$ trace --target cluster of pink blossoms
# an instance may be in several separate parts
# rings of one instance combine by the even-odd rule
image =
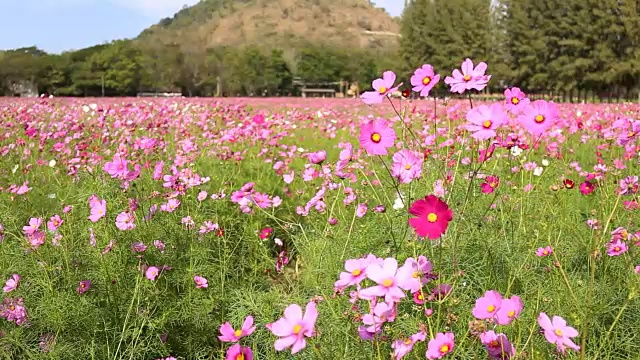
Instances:
[[[267,194],[265,194],[255,191],[253,181],[242,186],[241,189],[232,193],[230,198],[232,202],[238,204],[242,212],[245,213],[252,214],[254,205],[261,209],[274,208],[278,207],[282,204],[282,200],[279,196],[271,197]]]

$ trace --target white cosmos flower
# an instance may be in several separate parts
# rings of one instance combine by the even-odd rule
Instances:
[[[542,165],[546,167],[549,166],[550,163],[549,160],[545,159],[542,160]]]
[[[515,157],[517,157],[521,155],[523,151],[522,149],[517,146],[513,146],[511,149],[511,154]]]
[[[536,167],[533,171],[533,173],[535,176],[539,176],[543,173],[544,169],[543,167]]]

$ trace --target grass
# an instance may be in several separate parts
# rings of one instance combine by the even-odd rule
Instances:
[[[389,156],[371,157],[358,149],[359,117],[371,114],[389,116],[387,107],[364,108],[348,101],[314,103],[290,112],[279,105],[248,107],[177,100],[131,103],[109,99],[99,104],[105,112],[83,111],[83,101],[60,100],[42,104],[23,100],[1,104],[5,130],[1,145],[0,188],[0,222],[4,228],[4,240],[0,245],[0,279],[20,274],[20,286],[3,298],[23,298],[29,320],[20,326],[0,318],[0,359],[154,359],[173,356],[183,359],[223,358],[229,345],[217,340],[219,326],[228,320],[237,328],[248,314],[253,316],[259,329],[241,343],[253,349],[256,359],[389,359],[392,341],[425,330],[428,340],[440,332],[455,332],[456,347],[448,359],[486,359],[488,354],[474,333],[478,326],[505,333],[516,347],[518,359],[553,359],[555,346],[547,343],[536,320],[540,312],[561,316],[581,333],[575,340],[582,351],[568,351],[568,359],[635,359],[640,351],[636,332],[640,323],[639,277],[632,268],[640,263],[637,247],[629,240],[629,250],[620,256],[608,256],[605,247],[617,226],[638,232],[638,212],[624,209],[637,195],[616,195],[619,179],[638,174],[637,154],[625,161],[626,169],[614,169],[613,159],[623,159],[625,149],[604,137],[595,124],[609,128],[616,113],[637,110],[634,104],[615,110],[604,105],[561,105],[564,139],[545,138],[538,148],[516,157],[500,146],[492,158],[478,168],[477,149],[487,144],[474,142],[459,130],[468,102],[437,122],[442,131],[436,142],[452,141],[451,147],[427,146],[433,151],[423,166],[422,177],[409,184],[397,184],[387,171],[394,149]],[[426,293],[439,284],[450,284],[453,290],[444,299],[417,305],[408,297],[398,305],[397,316],[373,342],[358,337],[360,318],[370,310],[364,300],[351,305],[348,295],[334,295],[334,285],[347,260],[370,254],[396,258],[401,265],[408,257],[427,256],[438,278],[425,286]],[[297,355],[274,350],[275,337],[263,326],[280,318],[288,304],[304,305],[319,296],[317,333]],[[408,223],[410,203],[433,192],[436,180],[448,180],[445,199],[455,215],[444,236],[436,241],[418,239]],[[522,297],[525,309],[515,322],[507,326],[475,323],[470,310],[487,289]],[[188,177],[197,174],[211,179],[178,195],[180,206],[173,212],[158,211],[149,221],[143,219],[153,205],[161,206],[171,192],[151,176],[157,160],[165,161],[164,174],[169,174],[172,163]],[[303,181],[305,167],[322,172],[322,166],[309,164],[304,153],[326,149],[325,168],[334,170],[342,142],[350,142],[356,150],[350,169],[353,181],[329,174]],[[56,213],[62,217],[60,246],[52,244],[53,232],[46,233],[46,243],[34,250],[21,229],[35,216],[47,220]],[[281,206],[244,213],[229,197],[250,181],[256,191],[284,199]],[[131,163],[147,165],[127,189],[101,169],[119,148]],[[582,195],[577,188],[584,178],[569,165],[575,161],[588,172],[598,163],[594,149],[601,144],[602,161],[609,167],[592,195]],[[432,114],[423,109],[412,115],[410,130],[421,140],[433,132],[433,121],[424,121]],[[122,231],[115,226],[116,216],[129,208],[131,199],[138,201],[134,230]],[[336,187],[325,191],[323,213],[312,209],[307,217],[296,213],[323,185]],[[107,216],[95,223],[89,221],[89,197],[93,194],[107,201]],[[467,176],[475,170],[501,178],[495,193],[482,194],[477,176]],[[398,147],[422,150],[404,125],[395,123]],[[575,108],[590,114],[592,122],[571,135],[567,129],[577,119]],[[171,266],[154,281],[146,279],[141,266]],[[527,161],[542,164],[543,159],[550,161],[539,177],[521,168]],[[198,234],[204,221],[217,223],[225,235]],[[264,125],[237,126],[259,112],[268,116]],[[426,342],[418,343],[406,359],[425,359]],[[27,179],[32,190],[21,196],[8,191],[10,184],[22,185]],[[396,187],[405,195],[406,207],[394,210]],[[536,257],[536,248],[552,245],[554,251],[551,257]],[[227,195],[223,199],[198,201],[199,192]],[[92,280],[91,289],[82,295],[75,290],[81,280]],[[281,251],[291,260],[279,273],[275,267]],[[193,275],[208,278],[208,289],[196,289]],[[144,136],[160,141],[147,151],[139,145]],[[356,205],[367,203],[369,210],[362,218],[355,216]],[[345,188],[352,188],[357,200],[345,205]],[[142,253],[133,252],[130,245],[142,241],[148,248]],[[275,232],[263,241],[257,233],[270,226]],[[566,189],[562,182],[566,177],[576,181],[576,188]],[[294,181],[288,186],[281,175],[295,171]],[[181,222],[189,215],[196,225],[191,229]],[[600,229],[587,227],[588,219],[597,219]],[[153,245],[155,239],[166,244],[163,253]],[[559,144],[557,153],[546,151],[553,141]],[[33,138],[25,134],[25,126],[37,130]],[[112,239],[115,243],[111,252],[102,253]],[[384,205],[385,212],[373,212],[375,205]],[[283,161],[282,171],[273,169],[276,162]],[[90,232],[95,233],[95,247],[90,243]],[[66,205],[74,207],[67,213],[61,212]],[[434,312],[427,318],[425,308]]]

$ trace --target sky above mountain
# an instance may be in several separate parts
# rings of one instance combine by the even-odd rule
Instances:
[[[0,36],[0,49],[10,49],[35,45],[48,52],[58,53],[67,50],[78,49],[118,39],[135,37],[144,29],[165,17],[171,16],[185,5],[194,5],[199,0],[16,0],[0,0],[0,14],[4,14],[0,24],[0,32],[6,36]],[[393,16],[399,16],[403,7],[403,0],[372,0],[376,5],[384,8]]]

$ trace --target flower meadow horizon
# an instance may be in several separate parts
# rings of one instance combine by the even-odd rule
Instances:
[[[416,68],[408,82],[419,97],[427,98],[443,78],[451,93],[468,95],[468,100],[434,101],[433,109],[422,101],[391,98],[404,85],[392,70],[385,71],[356,102],[315,100],[274,111],[281,99],[256,100],[250,109],[243,100],[98,100],[88,105],[79,100],[42,99],[35,102],[0,102],[9,130],[0,143],[0,151],[11,165],[0,173],[2,204],[13,207],[14,214],[0,217],[0,260],[7,264],[0,315],[0,347],[22,357],[20,330],[41,341],[33,351],[70,354],[74,341],[60,332],[77,327],[77,337],[104,333],[107,351],[96,345],[100,355],[174,359],[198,356],[242,360],[305,356],[309,357],[350,356],[441,359],[482,355],[490,359],[514,359],[553,353],[560,357],[571,351],[597,358],[615,339],[615,326],[634,308],[640,286],[640,231],[637,227],[640,109],[631,105],[570,105],[530,99],[520,87],[504,89],[504,98],[492,102],[474,101],[472,93],[489,87],[488,64],[467,59],[447,77],[428,63]],[[594,310],[621,298],[604,332],[595,325]],[[612,288],[629,293],[622,297],[595,286],[612,273],[618,277]],[[105,317],[103,328],[73,320]],[[382,111],[376,105],[387,101],[391,107]],[[598,288],[606,302],[594,295]],[[565,236],[580,245],[568,245]]]

